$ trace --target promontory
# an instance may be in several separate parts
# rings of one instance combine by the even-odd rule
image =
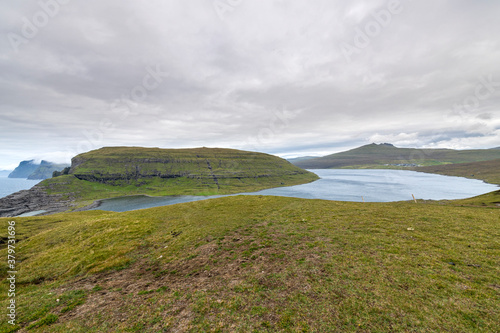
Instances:
[[[99,199],[131,195],[151,195],[155,196],[176,195],[201,195],[228,194],[257,191],[268,188],[304,184],[318,179],[317,175],[302,169],[276,156],[255,152],[218,148],[169,149],[133,147],[106,147],[78,155],[72,159],[72,163],[68,173],[43,181],[31,189],[15,193],[0,200],[0,216],[14,216],[31,211],[44,210],[48,212],[56,212],[90,208]]]

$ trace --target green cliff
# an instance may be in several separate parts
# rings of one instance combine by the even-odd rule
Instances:
[[[302,184],[318,179],[317,175],[302,169],[281,158],[267,154],[229,149],[214,148],[170,149],[129,147],[107,147],[81,154],[73,158],[69,175],[49,179],[39,184],[50,194],[56,194],[71,200],[88,204],[95,200],[120,196],[141,194],[158,196],[167,195],[202,195],[227,194],[256,191],[268,188]]]

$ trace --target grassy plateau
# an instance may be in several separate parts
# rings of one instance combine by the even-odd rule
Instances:
[[[7,258],[6,240],[8,220],[16,221],[16,239],[17,277],[16,286],[17,326],[1,321],[0,332],[345,332],[500,332],[500,216],[498,207],[462,207],[437,203],[352,203],[265,196],[235,196],[122,213],[92,211],[56,214],[50,216],[0,219],[1,256]],[[2,260],[0,295],[7,295],[6,260]],[[0,308],[6,310],[8,299],[2,296]]]
[[[70,199],[78,208],[91,204],[96,200],[128,195],[150,195],[154,196],[177,195],[204,195],[227,194],[256,191],[268,188],[304,184],[318,179],[317,175],[295,166],[287,161],[276,156],[260,153],[218,148],[172,149],[129,147],[106,147],[73,157],[70,174],[48,179],[39,184],[48,194],[60,195],[63,200]]]

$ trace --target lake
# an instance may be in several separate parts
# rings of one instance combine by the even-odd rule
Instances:
[[[466,198],[498,190],[498,186],[476,180],[401,170],[367,170],[328,169],[324,170],[310,170],[322,178],[307,184],[269,189],[250,193],[239,193],[247,195],[269,195],[293,197],[309,199],[319,199],[343,201],[390,202],[412,200],[412,194],[418,199],[447,200]],[[123,197],[104,200],[97,209],[119,212],[154,207],[221,197],[224,195],[217,196],[177,196],[157,197],[139,196]]]
[[[0,177],[0,198],[2,198],[18,191],[23,190],[29,189],[40,182],[42,180],[32,180],[17,178]]]

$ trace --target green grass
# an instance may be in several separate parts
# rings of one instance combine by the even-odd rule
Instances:
[[[497,160],[477,162],[454,164],[416,168],[413,170],[422,172],[435,173],[445,175],[456,176],[482,180],[489,183],[500,185],[500,159],[495,159]]]
[[[59,214],[43,217],[16,218],[18,269],[18,311],[19,327],[31,327],[30,332],[166,332],[170,331],[259,332],[437,332],[496,332],[500,330],[499,298],[500,215],[497,207],[460,207],[430,203],[353,203],[264,196],[236,196],[122,213],[113,213],[98,211]],[[0,237],[6,237],[8,219],[0,219]],[[6,295],[6,277],[1,275],[0,294]],[[7,332],[11,327],[2,321],[0,332]],[[2,300],[0,307],[6,308],[6,300]],[[0,255],[6,257],[4,246]]]
[[[481,206],[500,207],[500,191],[495,191],[489,193],[471,198],[456,200],[449,202],[449,204],[459,205],[476,206]]]

